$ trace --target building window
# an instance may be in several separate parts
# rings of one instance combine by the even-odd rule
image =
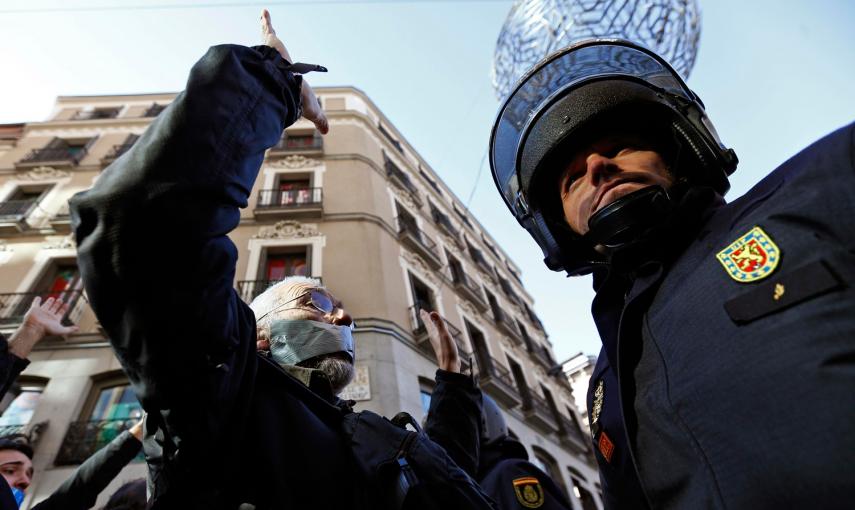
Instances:
[[[97,136],[92,138],[72,139],[53,138],[45,147],[33,150],[18,163],[17,166],[37,166],[50,163],[55,164],[75,165],[85,157],[88,152],[88,150],[97,138]]]
[[[442,193],[436,181],[433,179],[419,166],[419,173],[422,178],[442,197]]]
[[[55,462],[56,465],[69,465],[81,463],[124,431],[132,427],[142,416],[143,412],[135,394],[122,373],[113,372],[96,380],[92,391],[85,405],[79,421],[70,424]],[[141,454],[136,460],[142,460]]]
[[[448,216],[442,212],[432,203],[430,203],[430,209],[432,218],[436,224],[440,226],[450,235],[455,238],[457,238],[459,234],[458,229],[454,227]]]
[[[463,268],[459,260],[452,255],[446,251],[446,257],[448,261],[448,264],[452,278],[453,283],[458,284],[463,283],[467,281]]]
[[[484,244],[488,249],[495,257],[496,259],[501,260],[501,258],[496,248],[489,242],[484,234],[481,234],[481,237]]]
[[[472,259],[481,269],[489,274],[493,272],[491,267],[484,256],[482,251],[472,245],[467,238],[467,247],[469,252]]]
[[[505,315],[498,302],[495,296],[490,292],[485,289],[485,293],[487,297],[490,307],[494,317],[497,322],[503,322]]]
[[[18,187],[4,200],[0,204],[0,221],[17,223],[22,222],[32,213],[46,194],[50,190],[51,186],[37,185],[24,185]]]
[[[399,203],[395,201],[395,205],[397,214],[398,232],[407,232],[409,233],[421,241],[421,232],[418,227],[416,218],[411,214]]]
[[[409,273],[410,282],[411,286],[414,305],[419,309],[423,309],[427,311],[432,311],[436,309],[433,292],[423,281],[416,277],[411,273]]]
[[[486,344],[486,340],[483,333],[464,319],[464,324],[471,343],[474,349],[476,361],[478,365],[480,374],[484,375],[492,373],[493,363]]]
[[[393,137],[383,125],[378,123],[378,129],[389,142],[402,154],[404,153],[403,148],[400,142]]]
[[[166,105],[162,105],[157,103],[154,103],[143,112],[142,117],[155,117],[159,115],[166,107]]]
[[[24,429],[30,422],[40,400],[46,381],[32,378],[22,377],[3,400],[8,402],[0,416],[0,436],[5,436],[22,433]]]
[[[307,176],[303,177],[299,176],[284,175],[280,175],[278,181],[278,205],[290,206],[291,205],[301,205],[313,203],[313,191],[311,185],[311,179]]]
[[[142,414],[142,408],[129,384],[126,383],[108,387],[102,387],[99,391],[93,407],[88,417],[88,421],[105,421],[137,419],[141,418]]]
[[[532,461],[535,465],[551,477],[556,484],[567,496],[567,489],[564,483],[558,464],[552,456],[544,450],[536,446],[531,446],[534,453]]]
[[[423,413],[423,417],[427,417],[430,408],[431,398],[435,385],[434,381],[419,376],[420,396],[420,402]]]
[[[455,204],[453,204],[452,207],[455,213],[461,221],[467,225],[468,227],[473,228],[468,216],[468,213],[463,211]]]
[[[84,120],[107,119],[116,118],[121,110],[121,107],[85,107],[77,112],[72,118],[71,120]]]
[[[530,392],[524,375],[522,369],[519,364],[509,357],[507,359],[512,374],[520,394],[524,402],[530,402]]]
[[[518,303],[522,301],[517,294],[508,280],[500,276],[497,276],[500,286],[507,297],[513,302]]]
[[[517,324],[520,334],[524,341],[527,351],[531,353],[534,351],[534,345],[524,325],[517,319]]]
[[[37,296],[44,300],[51,297],[62,300],[69,304],[69,309],[62,321],[67,325],[74,323],[79,317],[84,301],[80,299],[83,289],[83,284],[75,261],[58,259],[52,262],[30,292],[3,295],[2,305],[0,309],[0,320],[11,323],[20,322]]]
[[[269,282],[274,282],[282,280],[289,276],[308,276],[307,270],[308,266],[307,247],[298,247],[298,248],[282,252],[268,252],[265,262],[265,279]]]
[[[593,495],[585,488],[581,480],[585,479],[583,475],[571,467],[567,467],[570,474],[571,481],[573,485],[573,496],[580,501],[583,510],[596,510],[598,508]]]

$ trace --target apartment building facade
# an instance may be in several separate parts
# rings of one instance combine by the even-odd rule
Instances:
[[[470,370],[478,374],[482,388],[504,408],[511,432],[526,446],[532,460],[556,479],[578,509],[601,509],[597,472],[569,383],[553,357],[550,341],[534,311],[533,300],[521,283],[519,269],[368,97],[356,88],[318,88],[317,92],[330,118],[331,132],[322,138],[304,119],[285,130],[279,143],[268,151],[239,226],[229,235],[239,252],[235,290],[248,302],[271,284],[291,274],[318,277],[344,304],[356,321],[357,378],[345,391],[362,408],[390,416],[403,410],[421,419],[429,404],[436,364],[418,310],[435,309],[444,316]],[[83,293],[68,216],[68,197],[91,186],[104,168],[128,151],[176,94],[59,97],[48,121],[0,126],[0,332],[12,333],[35,296],[61,296],[73,304],[66,319],[81,326],[78,333],[67,339],[46,339],[30,357],[32,362],[0,407],[0,433],[20,432],[34,439],[36,476],[24,508],[50,494],[88,454],[135,421],[140,408]],[[144,462],[134,462],[113,485],[144,474]]]

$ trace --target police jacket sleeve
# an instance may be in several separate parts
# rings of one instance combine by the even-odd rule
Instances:
[[[192,426],[194,441],[183,441],[179,449],[204,454],[223,435],[220,424],[234,411],[233,404],[247,394],[245,374],[255,369],[255,319],[233,289],[237,250],[226,235],[237,226],[267,148],[276,143],[284,128],[299,118],[301,78],[287,71],[287,64],[273,48],[224,45],[212,47],[192,68],[184,91],[161,113],[131,149],[105,170],[91,189],[76,195],[70,201],[73,231],[76,237],[79,265],[88,298],[140,400],[152,420],[173,439]]]
[[[482,411],[482,394],[471,376],[438,369],[435,376],[436,386],[431,396],[431,400],[424,432],[436,443],[443,447],[455,463],[474,479],[478,472],[480,433],[480,423]]]
[[[3,398],[17,377],[28,365],[29,361],[20,358],[9,352],[7,339],[0,333],[0,399]]]
[[[32,510],[50,510],[54,509],[71,510],[85,510],[93,507],[98,496],[106,487],[141,450],[142,443],[126,430],[91,456],[50,496],[45,500],[34,506]]]

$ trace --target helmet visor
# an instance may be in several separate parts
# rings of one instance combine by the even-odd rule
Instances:
[[[524,76],[502,107],[496,120],[491,138],[490,159],[494,180],[508,206],[516,212],[514,205],[520,185],[517,169],[521,141],[531,125],[554,101],[573,89],[587,82],[611,77],[615,78],[641,80],[656,88],[694,102],[695,97],[675,71],[661,58],[649,51],[626,41],[600,39],[582,42],[559,51],[543,60]]]

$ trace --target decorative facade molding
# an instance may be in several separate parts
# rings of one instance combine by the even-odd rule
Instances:
[[[48,238],[48,241],[43,244],[42,249],[48,250],[49,249],[72,249],[76,248],[73,234],[70,234],[60,239],[52,238],[54,239]]]
[[[287,239],[316,237],[321,235],[315,224],[303,224],[297,221],[291,220],[282,220],[271,226],[260,228],[257,234],[251,237],[254,239]]]
[[[292,169],[309,168],[320,166],[322,161],[318,159],[310,158],[300,155],[289,155],[280,159],[276,159],[267,163],[268,166]]]
[[[39,181],[64,178],[70,176],[69,171],[59,170],[52,167],[44,166],[40,166],[22,175],[23,178],[34,181]]]
[[[395,198],[405,206],[416,211],[420,210],[419,206],[412,197],[412,195],[399,189],[397,186],[391,185],[390,184],[389,189],[391,189],[395,196]]]
[[[496,281],[492,274],[488,273],[484,271],[479,268],[480,269],[477,269],[482,281],[489,282],[492,286],[496,286]]]
[[[419,256],[406,250],[402,250],[402,256],[408,264],[418,270],[419,276],[427,280],[434,285],[440,285],[441,283],[437,272],[434,270]]]
[[[479,327],[483,328],[485,324],[483,317],[483,313],[479,312],[468,300],[458,300],[459,306],[466,314],[470,320],[476,322]]]

